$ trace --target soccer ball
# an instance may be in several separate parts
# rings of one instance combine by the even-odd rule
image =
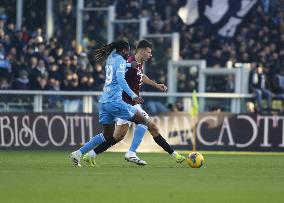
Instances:
[[[188,156],[186,160],[188,165],[193,168],[200,168],[204,163],[204,158],[202,154],[198,152],[191,152]]]

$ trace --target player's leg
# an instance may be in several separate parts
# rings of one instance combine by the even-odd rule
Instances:
[[[85,154],[95,147],[95,146],[100,145],[100,144],[110,140],[112,137],[114,130],[115,123],[111,123],[113,124],[107,124],[103,125],[103,132],[93,137],[79,149],[75,151],[70,154],[70,159],[73,161],[74,165],[81,166],[80,164],[80,160],[82,155]]]
[[[103,152],[120,141],[124,138],[128,130],[131,125],[131,121],[125,120],[118,118],[116,123],[116,127],[115,129],[113,142],[105,142],[98,146],[93,150],[86,155],[85,158],[87,160],[93,160],[94,163],[94,157],[98,154]],[[148,163],[136,156],[136,150],[140,144],[141,141],[144,135],[144,133],[141,137],[141,132],[136,133],[139,129],[139,126],[137,131],[137,129],[136,128],[134,134],[136,138],[139,137],[138,141],[134,139],[134,144],[132,144],[132,151],[126,153],[125,159],[130,162],[132,162],[139,165],[145,165]],[[133,150],[135,147],[135,151]]]
[[[103,126],[103,132],[91,138],[89,142],[85,143],[81,148],[75,151],[70,154],[70,158],[74,164],[74,165],[81,166],[80,164],[80,160],[82,155],[88,152],[96,146],[99,145],[104,142],[111,140],[114,132],[115,126],[114,118],[107,110],[111,110],[111,106],[108,105],[110,104],[100,104],[99,122],[104,125]]]
[[[116,122],[116,129],[114,135],[116,141],[118,142],[124,139],[124,138],[132,124],[132,122],[127,120],[125,120],[118,118]]]
[[[186,158],[182,155],[181,155],[174,150],[172,148],[166,140],[161,135],[157,126],[153,121],[149,120],[149,127],[148,129],[152,136],[155,142],[162,148],[170,155],[174,158],[177,163],[182,163],[185,159]]]
[[[121,105],[122,109],[121,110],[118,114],[117,117],[122,119],[123,120],[127,120],[135,123],[136,125],[136,127],[134,131],[134,136],[137,139],[133,140],[131,147],[130,146],[131,151],[135,153],[136,151],[136,150],[141,142],[144,135],[148,128],[148,121],[137,108],[124,102],[122,102]]]
[[[140,111],[136,111],[138,112],[133,116],[132,120],[131,118],[132,122],[136,123],[136,126],[134,131],[133,136],[132,142],[128,151],[125,155],[125,160],[132,162],[138,165],[147,165],[147,162],[141,159],[136,155],[136,151],[141,143],[146,131],[148,130],[148,122],[146,118],[144,117]]]
[[[136,151],[140,144],[144,136],[144,135],[148,128],[148,121],[140,110],[140,105],[135,105],[134,108],[136,108],[138,111],[136,115],[131,119],[132,121],[133,122],[137,124],[133,134],[133,137],[132,142],[128,151],[125,155],[125,160],[132,162],[139,165],[146,165],[147,163],[147,162],[141,159],[136,155]]]
[[[172,148],[167,142],[161,135],[157,126],[154,122],[149,119],[150,118],[148,114],[144,111],[140,105],[135,105],[135,106],[143,115],[147,120],[148,118],[148,130],[151,134],[153,137],[154,141],[176,160],[177,163],[182,163],[185,159],[185,157],[179,154],[175,151]],[[135,135],[133,139],[134,141],[135,139]],[[128,151],[126,154],[126,156],[128,152],[129,153]],[[131,151],[131,150],[132,149],[128,150]]]
[[[129,151],[136,152],[136,151],[140,144],[143,138],[145,133],[148,129],[148,125],[149,125],[148,121],[143,115],[140,111],[136,111],[138,112],[132,117],[131,121],[135,123],[136,125],[136,127],[134,131],[134,135]]]
[[[89,166],[93,167],[96,166],[95,156],[99,153],[94,150],[97,148],[101,149],[100,150],[100,153],[106,150],[110,147],[116,143],[116,142],[113,136],[115,129],[115,128],[114,124],[111,125],[103,125],[104,129],[104,134],[107,138],[106,141],[100,144],[95,146],[95,148],[91,149],[90,149],[88,153],[84,154],[83,159],[84,162],[85,160],[86,165]],[[92,144],[91,146],[93,146]]]
[[[88,166],[92,166],[93,167],[96,165],[95,158],[97,155],[105,151],[109,148],[117,143],[123,139],[128,131],[129,125],[128,123],[124,124],[122,122],[124,121],[120,119],[117,120],[116,125],[114,133],[113,138],[108,140],[107,141],[102,143],[89,152],[83,156],[83,160],[85,161]]]
[[[136,150],[132,153],[132,155],[128,161],[130,161],[140,165],[146,165],[147,163],[137,157],[135,152],[139,145],[148,127],[146,126],[148,125],[147,121],[139,111],[134,107],[124,102],[118,102],[116,103],[112,103],[112,107],[116,110],[111,111],[112,116],[119,118],[123,120],[134,121],[137,125],[137,126],[134,133],[138,139],[134,143],[132,148]],[[111,139],[109,139],[110,141],[110,145],[114,143],[115,143],[115,141],[111,141]],[[110,147],[108,146],[103,146],[103,150],[106,147]]]
[[[130,149],[131,153],[129,157],[126,157],[127,161],[133,162],[139,165],[146,165],[147,163],[136,156],[136,151],[142,140],[144,136],[144,135],[148,128],[148,122],[146,118],[137,110],[137,108],[131,105],[124,102],[120,102],[120,108],[116,115],[117,119],[118,118],[136,123],[136,127],[134,131],[134,136],[135,138],[132,143]]]
[[[109,141],[111,142],[106,142],[101,144],[95,148],[94,149],[93,151],[97,154],[99,154],[105,151],[109,148],[122,140],[125,136],[129,128],[129,124],[117,124],[120,122],[118,121],[117,120],[114,133],[113,137],[114,138]]]

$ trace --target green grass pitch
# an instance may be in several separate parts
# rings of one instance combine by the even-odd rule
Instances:
[[[140,154],[141,158],[145,159],[149,165],[144,167],[137,166],[124,161],[122,153],[104,153],[97,158],[98,167],[94,168],[83,167],[79,168],[73,167],[67,158],[70,152],[64,151],[57,152],[51,151],[33,151],[5,152],[1,151],[0,156],[0,202],[7,203],[36,203],[47,202],[70,203],[74,202],[79,203],[95,202],[102,203],[108,202],[115,203],[137,203],[141,202],[150,203],[182,202],[221,203],[277,203],[284,202],[284,154],[225,154],[203,153],[205,160],[205,166],[199,169],[189,168],[185,163],[180,165],[175,163],[171,157],[164,153],[148,153]]]

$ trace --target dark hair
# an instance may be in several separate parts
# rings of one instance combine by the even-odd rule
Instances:
[[[88,59],[90,63],[90,64],[94,66],[97,63],[95,62],[100,62],[104,61],[113,50],[116,49],[117,52],[121,52],[124,48],[125,49],[129,48],[129,44],[128,42],[123,40],[118,40],[120,41],[113,42],[109,44],[105,45],[102,47],[97,49],[93,49],[89,50],[88,54]]]
[[[145,40],[141,40],[138,42],[137,49],[141,49],[148,48],[152,49],[152,43],[148,42],[150,41]]]

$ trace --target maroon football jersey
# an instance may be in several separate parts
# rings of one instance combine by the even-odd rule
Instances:
[[[143,71],[143,62],[142,64],[138,64],[134,69],[133,67],[129,68],[128,69],[125,74],[125,77],[126,81],[133,92],[139,96],[142,81]],[[127,103],[133,105],[138,104],[132,100],[131,97],[128,96],[127,93],[123,92],[122,97],[123,95],[123,100]],[[129,63],[133,61],[136,61],[134,56],[129,56],[127,62]]]

